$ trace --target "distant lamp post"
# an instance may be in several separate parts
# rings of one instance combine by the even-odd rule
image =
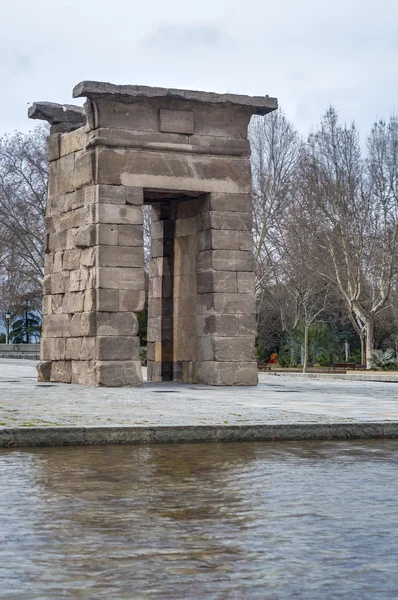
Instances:
[[[6,324],[6,344],[9,344],[9,333],[10,325],[11,313],[7,310],[5,314]]]

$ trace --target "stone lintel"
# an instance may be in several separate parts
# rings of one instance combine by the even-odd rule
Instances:
[[[264,115],[278,108],[278,102],[276,98],[265,96],[252,96],[233,94],[221,94],[210,92],[154,87],[135,85],[117,85],[105,82],[89,81],[83,81],[75,86],[73,93],[74,98],[82,97],[95,98],[106,98],[120,102],[133,102],[141,99],[160,98],[165,98],[219,105],[231,105],[245,107],[251,110],[252,114]]]
[[[61,124],[65,126],[64,131],[73,130],[85,125],[86,121],[84,108],[79,106],[66,104],[61,104],[49,102],[35,102],[28,110],[28,117],[32,119],[37,119],[46,121],[52,126]]]

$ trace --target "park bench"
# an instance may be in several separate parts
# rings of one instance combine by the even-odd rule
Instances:
[[[258,362],[258,370],[267,370],[271,371],[271,365],[268,363],[262,362]]]
[[[334,363],[336,364],[332,365],[334,370],[338,369],[342,369],[349,370],[347,369],[358,370],[363,370],[367,369],[365,364],[345,363]]]

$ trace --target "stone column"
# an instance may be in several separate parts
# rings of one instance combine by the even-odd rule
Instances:
[[[190,198],[179,201],[176,207],[176,216],[174,254],[173,318],[174,334],[173,360],[174,364],[174,381],[185,383],[197,383],[196,363],[197,359],[196,312],[197,278],[197,243],[199,199]]]
[[[198,360],[197,369],[199,382],[214,385],[256,385],[258,380],[257,375],[257,364],[255,360],[255,330],[254,262],[252,248],[252,203],[250,194],[233,194],[211,193],[201,202],[198,247],[198,293],[197,312]]]
[[[173,379],[173,285],[174,263],[174,236],[175,224],[173,212],[173,206],[170,202],[165,204],[152,205],[151,218],[151,259],[149,277],[148,309],[147,344],[147,375],[149,381],[168,381]]]
[[[50,135],[48,144],[50,164],[49,191],[46,220],[47,248],[46,246],[41,351],[40,380],[99,386],[141,385],[142,379],[139,346],[137,312],[143,310],[145,301],[142,219],[143,188],[107,185],[96,185],[95,152],[83,150],[83,131],[79,129],[73,133]]]

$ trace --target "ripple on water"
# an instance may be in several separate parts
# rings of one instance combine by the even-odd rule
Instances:
[[[398,441],[365,443],[205,444],[162,446],[86,447],[0,451],[0,597],[37,599],[72,598],[134,598],[278,599],[357,598],[361,600],[398,597],[398,478]]]

